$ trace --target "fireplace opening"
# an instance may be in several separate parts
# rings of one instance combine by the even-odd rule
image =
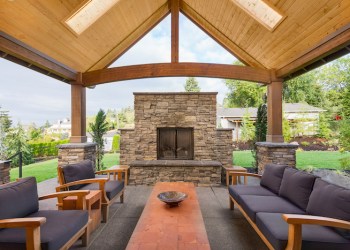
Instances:
[[[157,128],[157,158],[160,160],[193,160],[194,151],[193,140],[193,128]]]

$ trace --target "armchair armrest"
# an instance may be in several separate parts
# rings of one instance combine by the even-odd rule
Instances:
[[[41,227],[39,226],[46,222],[46,218],[44,217],[34,217],[32,218],[18,218],[6,219],[0,220],[0,228],[15,228],[22,227],[26,228],[31,227],[29,228]]]
[[[67,183],[56,187],[56,191],[59,192],[71,186],[82,184],[99,183],[100,189],[100,190],[104,189],[104,186],[105,184],[108,180],[108,178],[91,178],[93,179],[88,179],[80,180],[72,182]]]
[[[91,192],[88,190],[81,190],[77,191],[66,191],[55,193],[53,193],[39,197],[39,200],[43,200],[53,198],[57,198],[58,202],[57,206],[60,208],[63,206],[63,199],[69,196],[76,196],[77,198],[77,208],[83,210],[87,209],[85,208],[86,204],[85,199],[86,201],[86,195],[87,195]]]
[[[282,217],[288,224],[289,227],[288,232],[288,241],[287,245],[286,250],[300,250],[302,245],[302,224],[308,224],[326,226],[342,228],[350,230],[350,222],[342,220],[332,218],[316,216],[305,215],[291,214],[283,214]]]
[[[0,220],[0,228],[25,228],[26,234],[26,249],[34,250],[38,250],[41,249],[40,244],[40,227],[42,224],[46,222],[46,218],[42,217],[35,217],[31,218],[17,218]]]

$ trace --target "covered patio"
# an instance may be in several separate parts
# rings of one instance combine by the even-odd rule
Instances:
[[[246,80],[266,85],[268,90],[267,102],[268,112],[268,124],[266,142],[258,143],[259,172],[268,163],[284,164],[295,167],[295,145],[284,143],[282,125],[282,90],[284,81],[302,74],[340,57],[350,52],[350,2],[346,0],[273,0],[269,1],[261,0],[206,0],[115,0],[108,1],[86,0],[62,1],[11,1],[2,0],[0,4],[0,57],[59,80],[71,90],[71,110],[72,132],[70,143],[60,149],[58,166],[79,162],[83,159],[95,159],[95,146],[86,142],[86,89],[112,82],[117,85],[121,81],[146,78],[187,76]],[[227,187],[197,187],[196,191],[209,240],[211,249],[267,249],[265,245],[238,210],[229,210]],[[91,236],[91,242],[87,249],[124,249],[128,242],[152,190],[152,186],[127,186],[124,204],[118,202],[111,205],[109,221],[98,228]],[[205,63],[184,62],[179,59],[179,14],[188,18],[246,66],[241,66]],[[108,67],[119,58],[168,15],[171,15],[171,57],[169,62],[118,67]],[[41,194],[50,193],[57,184],[55,179],[39,184]],[[66,157],[72,149],[79,157]],[[52,208],[53,203],[40,203],[43,207]],[[287,157],[281,157],[277,152],[286,152]]]

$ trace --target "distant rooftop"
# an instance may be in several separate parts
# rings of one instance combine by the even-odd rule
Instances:
[[[235,117],[240,118],[244,116],[244,115],[248,113],[251,118],[256,118],[257,114],[257,108],[253,108],[249,107],[251,108],[218,108],[217,111],[217,116],[222,117]],[[284,104],[283,105],[283,111],[286,113],[317,113],[326,111],[326,110],[316,107],[303,103],[286,103]]]

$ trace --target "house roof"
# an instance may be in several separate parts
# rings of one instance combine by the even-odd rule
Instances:
[[[174,2],[178,2],[180,12],[190,19],[230,52],[247,65],[259,69],[275,70],[277,77],[285,77],[307,71],[348,52],[350,41],[350,6],[349,1],[339,0],[268,0],[269,4],[283,14],[285,18],[274,30],[270,30],[265,27],[232,0],[207,0],[204,4],[203,0],[119,0],[103,15],[82,33],[78,35],[71,31],[63,22],[89,0],[52,1],[34,1],[0,1],[0,56],[66,82],[79,79],[80,74],[105,69],[170,13]],[[159,72],[159,68],[149,68],[151,77],[153,70]]]
[[[235,118],[239,119],[243,117],[244,115],[248,113],[251,119],[252,118],[256,118],[257,116],[257,108],[218,108],[217,111],[217,117]],[[320,108],[314,107],[310,105],[302,103],[284,103],[283,106],[283,111],[286,113],[317,113],[327,111],[325,110]]]

